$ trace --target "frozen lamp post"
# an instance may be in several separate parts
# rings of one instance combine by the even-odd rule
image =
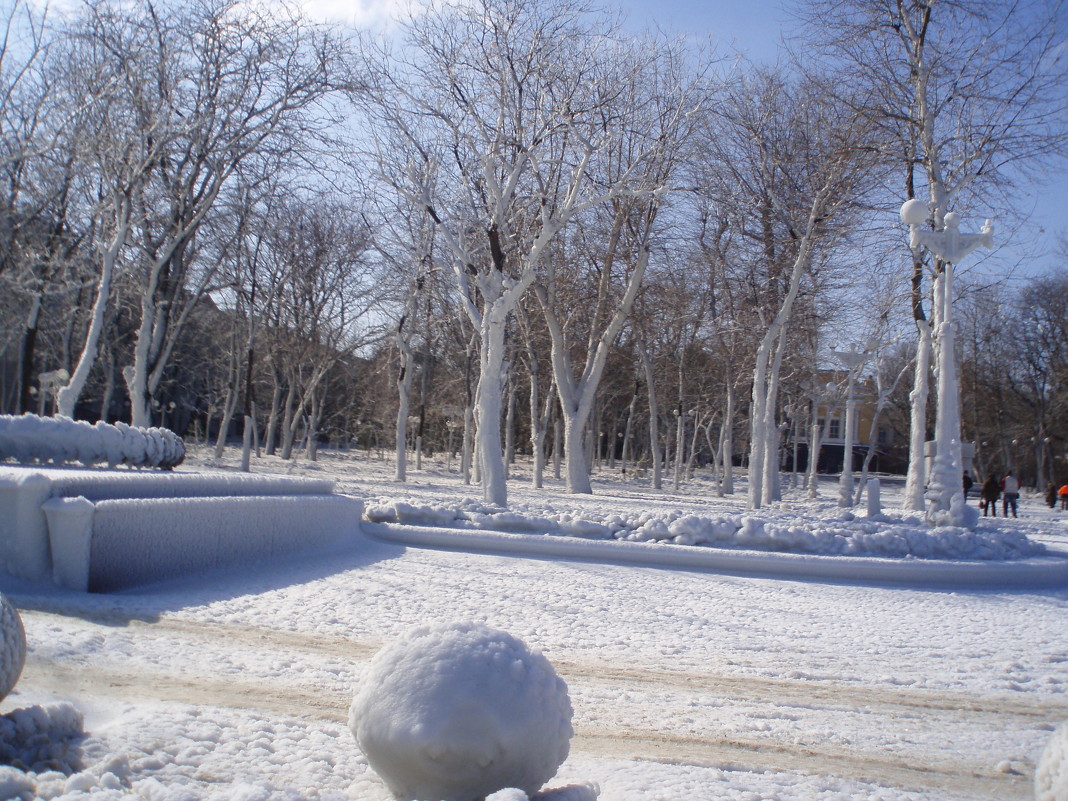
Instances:
[[[831,347],[832,354],[847,368],[847,382],[846,413],[843,452],[843,462],[839,485],[839,507],[849,508],[854,505],[853,456],[856,405],[855,394],[855,378],[869,357],[868,350],[857,351],[855,345],[851,345],[849,351],[838,351]]]
[[[55,409],[55,395],[61,387],[65,385],[70,376],[66,369],[60,368],[60,369],[39,374],[38,379],[40,385],[39,400],[39,415],[44,417],[46,409],[46,402],[50,397],[53,401],[53,409]]]
[[[937,343],[937,399],[935,437],[935,455],[925,497],[928,501],[927,520],[930,525],[966,526],[966,508],[962,485],[961,432],[959,404],[959,389],[955,366],[954,328],[951,314],[953,265],[981,246],[991,248],[993,244],[993,230],[989,219],[978,234],[963,234],[959,232],[960,216],[953,212],[945,215],[943,232],[920,230],[929,217],[928,204],[913,198],[902,205],[900,213],[902,221],[910,228],[910,246],[915,250],[925,247],[943,262],[943,269],[936,279],[934,297],[935,339]]]

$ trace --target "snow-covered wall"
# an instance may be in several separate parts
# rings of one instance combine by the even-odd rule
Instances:
[[[61,416],[51,417],[25,414],[16,416],[0,414],[0,461],[11,459],[21,464],[46,463],[57,465],[78,462],[85,466],[95,465],[172,468],[180,464],[186,455],[184,441],[170,430],[161,428],[138,428],[119,423],[112,425],[101,422],[94,424]]]
[[[344,495],[314,496],[293,496],[200,498],[193,504],[184,499],[106,500],[94,505],[86,587],[90,592],[107,592],[214,568],[255,563],[270,560],[291,552],[314,550],[342,543],[359,535],[362,500]]]
[[[282,551],[317,548],[358,530],[363,502],[351,497],[333,495],[334,481],[248,474],[147,473],[138,471],[56,468],[0,467],[0,566],[12,575],[33,580],[53,579],[64,586],[80,589],[112,589],[194,570],[256,558],[268,558]]]

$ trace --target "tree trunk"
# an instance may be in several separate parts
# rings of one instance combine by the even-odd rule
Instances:
[[[501,435],[502,409],[502,375],[505,353],[505,320],[506,310],[502,308],[486,309],[483,321],[480,352],[480,375],[476,391],[476,423],[478,431],[478,452],[482,476],[483,498],[488,503],[503,507],[507,507],[507,477],[504,465]]]
[[[662,489],[662,472],[658,424],[659,413],[655,387],[655,379],[652,362],[644,343],[639,346],[640,354],[647,387],[649,411],[649,436],[652,465],[652,488],[658,490]]]
[[[271,408],[269,414],[266,434],[265,439],[265,451],[268,456],[272,456],[276,454],[277,435],[280,410],[282,398],[282,386],[277,374],[272,371],[274,384],[272,394]]]
[[[926,412],[929,393],[929,379],[932,350],[932,337],[929,323],[925,320],[917,320],[918,336],[913,388],[910,394],[910,438],[909,459],[903,503],[904,511],[922,512],[925,508],[924,494],[926,481],[926,470],[924,448],[926,440]]]
[[[395,448],[396,466],[394,480],[402,483],[406,482],[407,448],[407,423],[409,414],[411,389],[413,376],[411,368],[413,359],[410,350],[405,346],[401,346],[401,366],[396,382],[398,397],[398,407],[395,425]]]
[[[130,211],[128,202],[124,200],[120,205],[117,215],[117,231],[108,247],[102,255],[100,276],[98,280],[96,296],[90,316],[90,321],[82,351],[67,385],[57,392],[57,405],[59,414],[68,417],[73,417],[77,404],[98,354],[100,339],[103,333],[105,314],[110,298],[110,290],[115,265],[120,251],[125,243],[129,224]]]

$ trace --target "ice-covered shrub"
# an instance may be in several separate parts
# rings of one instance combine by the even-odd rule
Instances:
[[[21,619],[17,610],[4,595],[0,593],[0,700],[4,699],[14,687],[18,680],[25,662],[26,654],[26,639]]]
[[[572,730],[572,710],[566,686],[546,658],[511,635],[479,624],[463,623],[414,629],[402,639],[386,646],[372,660],[350,710],[350,728],[371,765],[398,800],[476,801],[505,788],[516,788],[532,796],[550,779],[567,757]]]
[[[184,461],[185,447],[183,440],[170,430],[158,428],[136,428],[119,422],[114,425],[98,422],[94,424],[61,416],[47,417],[28,414],[18,416],[0,415],[0,461],[11,460],[24,464],[37,463],[63,464],[76,462],[88,466],[106,463],[109,467],[122,466],[172,468]]]
[[[1035,801],[1068,801],[1068,722],[1064,722],[1054,731],[1043,751],[1036,765],[1034,781],[1034,791]]]

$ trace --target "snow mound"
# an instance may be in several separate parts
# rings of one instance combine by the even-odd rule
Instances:
[[[48,417],[26,414],[16,416],[0,414],[0,461],[11,460],[24,464],[33,463],[63,464],[77,462],[87,467],[104,463],[111,467],[118,466],[173,468],[183,462],[186,453],[184,441],[170,430],[159,428],[135,428],[119,422],[113,425],[98,421],[95,425],[61,416]]]
[[[22,622],[17,610],[4,595],[0,593],[0,700],[4,699],[11,691],[17,682],[25,662],[26,654],[26,639]]]
[[[1012,528],[954,526],[930,527],[917,517],[883,514],[873,517],[858,517],[835,508],[831,517],[820,517],[810,513],[770,510],[763,516],[728,514],[713,516],[686,514],[677,510],[668,513],[632,512],[630,516],[608,511],[602,516],[541,509],[505,510],[468,499],[454,505],[432,505],[382,498],[367,504],[365,514],[369,521],[587,538],[777,552],[864,557],[975,560],[988,561],[1022,559],[1046,554],[1046,547],[1029,539],[1025,534]]]
[[[1056,729],[1047,743],[1036,765],[1034,784],[1035,801],[1068,801],[1068,722],[1064,722]]]
[[[0,765],[9,766],[0,768],[0,799],[13,797],[3,793],[2,788],[26,786],[22,789],[39,790],[39,783],[49,779],[36,774],[62,774],[63,783],[67,783],[67,774],[74,774],[82,768],[82,753],[77,743],[84,737],[82,714],[70,704],[63,703],[46,706],[35,706],[16,709],[0,716]],[[18,797],[20,790],[12,795]]]
[[[398,800],[472,801],[509,788],[532,796],[554,775],[569,753],[572,711],[567,688],[546,658],[511,635],[473,622],[415,628],[403,638],[386,646],[373,658],[350,710],[349,726],[368,761]]]

